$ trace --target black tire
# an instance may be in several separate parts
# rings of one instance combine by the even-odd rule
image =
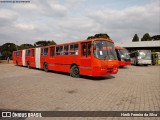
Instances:
[[[124,66],[119,66],[119,68],[124,68]]]
[[[48,64],[46,62],[44,65],[44,71],[47,72],[48,72]]]
[[[16,61],[16,66],[18,66],[18,61]]]
[[[79,78],[80,77],[79,70],[78,66],[74,65],[73,65],[70,70],[70,76],[75,78]]]
[[[28,61],[27,66],[30,70],[30,65]]]

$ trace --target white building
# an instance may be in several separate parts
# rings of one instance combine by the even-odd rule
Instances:
[[[115,43],[115,46],[118,46],[123,47],[130,50],[145,49],[153,50],[160,51],[160,41],[140,41],[138,42],[125,42]]]

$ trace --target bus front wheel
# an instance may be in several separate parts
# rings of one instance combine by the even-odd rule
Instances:
[[[73,65],[70,70],[70,76],[72,77],[79,78],[80,77],[79,70],[78,66],[74,65]]]
[[[28,61],[27,66],[30,70],[30,63]]]
[[[44,71],[47,72],[48,72],[48,64],[46,62],[44,65]]]
[[[18,61],[16,61],[16,66],[18,66]]]

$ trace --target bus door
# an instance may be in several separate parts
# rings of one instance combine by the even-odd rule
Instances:
[[[16,64],[18,65],[22,65],[22,51],[20,50],[21,51],[17,51],[16,54],[17,59]]]
[[[92,49],[92,43],[90,42],[84,42],[86,43],[81,43],[81,52],[80,67],[80,74],[84,74],[84,75],[86,74],[90,75],[88,74],[92,74],[92,65],[91,67],[92,63],[91,60],[92,56],[91,58],[92,52],[91,53]]]
[[[35,49],[31,49],[31,53],[30,62],[30,66],[32,67],[36,67],[35,62]]]
[[[49,51],[48,64],[48,69],[53,70],[55,69],[55,46],[51,46],[50,48],[49,46]]]
[[[41,68],[44,68],[44,64],[47,63],[48,65],[48,59],[47,61],[48,55],[48,47],[44,47],[46,48],[41,48],[41,57],[40,58]]]

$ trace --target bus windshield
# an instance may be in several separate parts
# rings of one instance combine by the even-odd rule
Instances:
[[[151,58],[151,51],[149,50],[143,50],[139,51],[139,56],[138,57],[139,59],[143,59],[150,60]]]
[[[125,49],[121,50],[123,49],[119,50],[119,52],[122,58],[129,59],[130,59],[130,57],[128,51]]]
[[[104,41],[100,41],[96,40],[95,42],[94,40],[94,55],[99,59],[109,59],[107,60],[113,59],[117,59],[116,52],[115,54],[114,44],[112,42]]]

